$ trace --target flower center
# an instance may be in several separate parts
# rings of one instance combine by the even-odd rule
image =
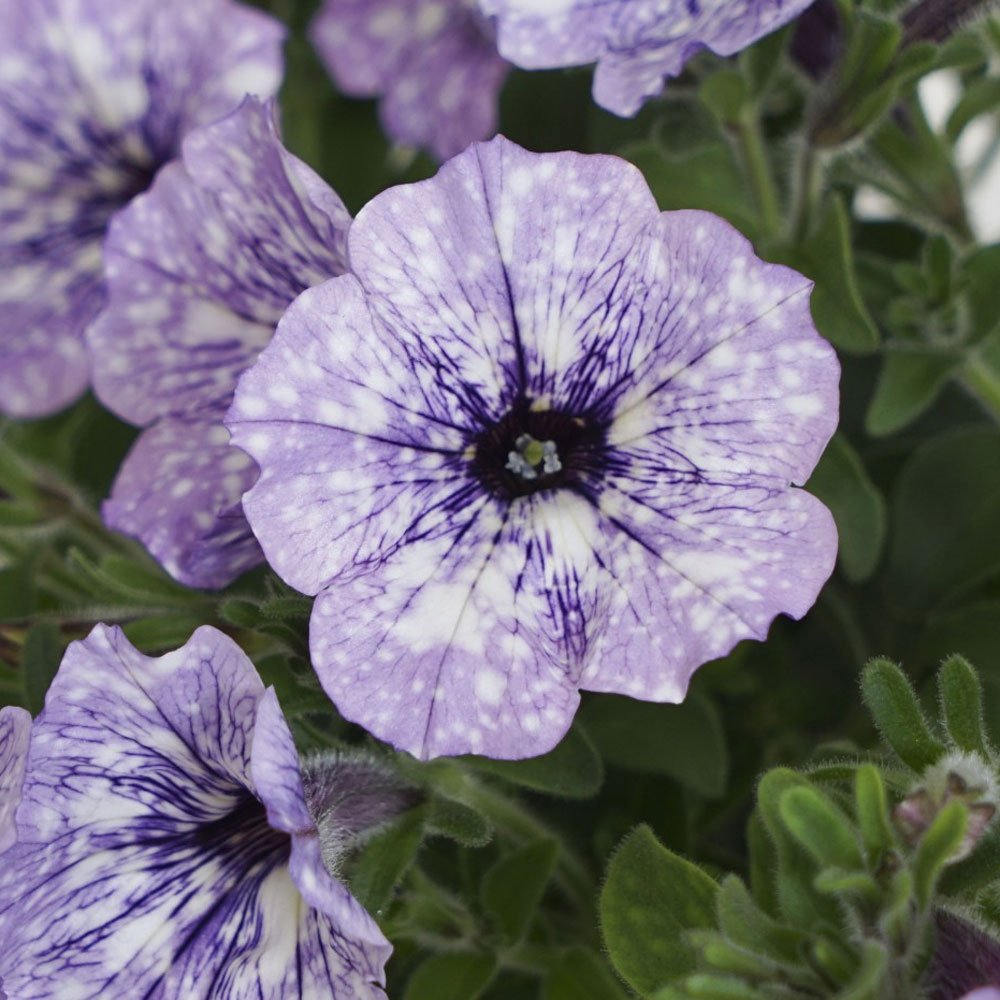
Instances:
[[[515,441],[515,450],[510,451],[505,468],[526,480],[535,480],[541,475],[548,475],[561,471],[562,465],[559,459],[555,443],[551,440],[540,442],[528,434],[522,434]]]
[[[603,428],[591,419],[552,409],[540,402],[525,398],[518,401],[505,416],[477,436],[471,454],[471,466],[474,474],[495,495],[508,500],[542,491],[580,485],[604,467],[605,439]]]

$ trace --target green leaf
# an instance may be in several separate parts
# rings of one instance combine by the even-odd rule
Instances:
[[[836,522],[839,535],[839,561],[845,575],[853,582],[860,582],[868,578],[874,571],[882,551],[886,533],[886,506],[883,497],[870,478],[859,457],[844,435],[838,433],[830,442],[808,484],[808,489],[828,506]]]
[[[996,882],[997,874],[1000,869],[1000,823],[994,822],[968,857],[949,866],[940,877],[940,892],[948,898],[975,898],[982,889]]]
[[[874,395],[866,416],[866,430],[875,437],[893,433],[907,426],[924,413],[933,403],[958,367],[958,363],[952,355],[923,350],[899,351],[886,354]]]
[[[496,960],[492,955],[451,952],[432,956],[420,965],[409,980],[403,1000],[475,1000],[487,989],[495,974],[497,966]]]
[[[983,714],[982,691],[977,674],[968,661],[957,654],[946,659],[938,675],[939,692],[945,724],[948,734],[959,749],[980,754],[987,758],[989,753],[983,730]]]
[[[731,124],[738,121],[748,96],[746,80],[738,70],[720,70],[707,77],[699,87],[698,96],[716,119],[723,124]]]
[[[555,841],[542,840],[504,855],[486,874],[481,885],[482,900],[485,910],[490,914],[506,942],[517,942],[525,935],[550,878],[559,852],[559,846]]]
[[[757,906],[743,882],[736,875],[728,875],[721,883],[717,897],[717,915],[720,929],[735,943],[752,951],[767,955],[777,962],[796,962],[799,958],[803,935],[801,931],[782,925],[773,920]]]
[[[66,645],[57,626],[50,623],[35,623],[27,632],[21,652],[21,659],[26,707],[34,715],[41,711],[44,706],[45,696],[50,685],[57,672]]]
[[[850,870],[862,868],[863,864],[860,848],[851,823],[838,807],[821,791],[813,787],[803,786],[789,789],[780,797],[779,810],[786,827],[796,839],[821,865]]]
[[[862,946],[861,963],[856,974],[841,992],[837,994],[838,1000],[878,1000],[885,996],[884,985],[889,969],[889,958],[886,946],[876,941],[866,940]]]
[[[602,762],[590,739],[579,723],[576,723],[558,745],[550,752],[541,756],[517,761],[506,761],[474,756],[462,757],[463,762],[478,770],[500,777],[514,784],[536,791],[565,798],[584,799],[597,794],[603,782],[604,771]]]
[[[418,807],[405,813],[392,824],[368,840],[350,874],[349,880],[352,893],[366,909],[375,914],[385,905],[402,876],[413,861],[423,839],[425,810]]]
[[[576,947],[568,950],[553,967],[545,981],[542,992],[542,1000],[628,1000],[624,992],[601,959],[583,947]]]
[[[872,764],[865,764],[858,768],[855,778],[855,801],[857,817],[862,839],[870,862],[874,863],[886,852],[895,847],[895,838],[890,817],[886,790],[880,771]]]
[[[864,354],[874,351],[879,343],[878,331],[859,290],[853,255],[849,217],[842,200],[836,196],[828,200],[814,229],[803,243],[792,250],[779,248],[765,248],[765,257],[794,266],[816,282],[811,300],[812,316],[820,333],[836,347],[848,353]]]
[[[959,801],[951,801],[943,807],[921,839],[913,864],[914,887],[919,904],[924,908],[930,906],[938,879],[945,865],[957,854],[967,830],[968,814],[965,805]]]
[[[902,670],[895,664],[885,658],[876,658],[868,663],[862,674],[862,696],[878,730],[902,761],[920,774],[946,754],[946,748],[931,732],[912,687]]]
[[[759,784],[757,794],[758,810],[775,851],[777,863],[771,877],[775,883],[775,892],[780,905],[781,915],[795,926],[811,927],[826,920],[837,921],[840,915],[836,903],[816,890],[813,882],[819,869],[813,856],[786,828],[781,812],[780,803],[788,789],[811,787],[806,778],[786,768],[775,768],[764,775]]]
[[[122,625],[125,635],[136,647],[147,653],[159,653],[173,650],[186,643],[192,633],[205,622],[201,616],[193,615],[165,613],[137,619]]]
[[[427,831],[450,839],[463,846],[476,848],[484,846],[492,840],[494,829],[489,819],[468,805],[451,799],[438,797],[434,799],[430,805],[426,827]]]
[[[701,973],[686,978],[683,984],[687,995],[695,1000],[765,1000],[766,994],[741,980],[724,976]]]
[[[668,152],[654,142],[639,143],[620,150],[621,155],[636,165],[643,173],[661,210],[702,209],[722,216],[743,232],[752,234],[757,224],[756,210],[741,169],[728,142],[719,137],[714,143],[685,151],[672,149]]]
[[[713,927],[717,885],[702,870],[663,847],[647,826],[640,826],[629,835],[611,860],[600,901],[602,930],[610,958],[620,975],[640,993],[648,993],[693,969],[696,955],[682,934],[685,929]]]
[[[1000,432],[991,428],[975,428],[938,436],[918,449],[899,474],[892,502],[891,522],[894,528],[887,567],[892,598],[907,610],[922,610],[958,595],[1000,571],[1000,440]]]
[[[714,704],[694,692],[682,705],[666,705],[639,701],[619,696],[605,695],[587,700],[581,711],[581,717],[597,748],[608,763],[641,773],[666,775],[709,799],[724,795],[728,778],[729,762],[724,731]]]

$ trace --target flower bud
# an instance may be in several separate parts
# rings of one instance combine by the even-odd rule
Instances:
[[[968,810],[968,825],[966,833],[957,852],[949,861],[955,862],[969,855],[979,841],[996,814],[997,791],[996,780],[992,767],[979,755],[974,753],[955,753],[948,755],[926,770],[920,782],[894,809],[893,816],[897,828],[906,841],[913,845],[920,840],[935,818],[948,803],[957,800],[964,802]]]

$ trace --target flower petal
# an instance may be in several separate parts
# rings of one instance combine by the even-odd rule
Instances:
[[[473,141],[490,137],[495,132],[498,95],[509,67],[497,54],[491,26],[463,0],[326,0],[310,27],[310,38],[340,89],[354,96],[382,96],[380,111],[388,134],[397,141],[429,148],[441,161],[460,152]]]
[[[211,409],[186,417],[166,417],[141,433],[119,470],[110,497],[101,508],[106,525],[139,539],[174,578],[194,588],[221,588],[264,559],[242,511],[241,498],[257,477],[257,467],[245,453],[229,445],[221,409]]]
[[[705,0],[696,4],[679,0],[566,0],[540,5],[530,0],[479,0],[483,11],[498,18],[498,45],[502,56],[527,69],[554,68],[598,62],[593,96],[600,105],[620,115],[633,116],[645,99],[661,92],[666,78],[679,75],[689,57],[705,47],[721,55],[731,55],[796,17],[815,0]]]
[[[252,771],[257,791],[266,807],[270,826],[292,835],[290,868],[292,879],[309,906],[300,919],[299,938],[306,958],[304,965],[314,977],[317,989],[330,980],[344,988],[343,999],[384,996],[374,985],[384,985],[383,968],[393,950],[375,922],[342,883],[333,878],[322,863],[318,833],[305,801],[297,751],[273,689],[266,691],[258,711],[252,754]]]
[[[624,477],[615,480],[601,496],[602,530],[609,544],[599,555],[602,571],[601,590],[610,597],[604,624],[589,630],[587,660],[579,684],[586,690],[617,692],[652,701],[682,702],[692,673],[702,664],[726,654],[743,638],[764,639],[775,616],[782,612],[798,619],[809,610],[834,567],[837,551],[837,531],[828,509],[806,491],[749,486],[736,480],[729,484],[677,481],[673,487],[663,473],[645,496]]]
[[[722,477],[724,481],[805,483],[837,426],[839,403],[839,367],[834,350],[816,332],[809,310],[810,282],[795,271],[760,261],[749,242],[724,220],[703,211],[666,212],[646,229],[644,251],[631,284],[642,305],[628,372],[605,397],[610,414],[609,444],[635,462],[634,475],[648,498],[672,475],[693,479]],[[663,505],[673,501],[674,491],[665,492]]]
[[[387,190],[361,210],[349,237],[352,268],[366,290],[375,323],[383,338],[397,342],[421,369],[422,381],[443,383],[460,403],[447,414],[455,423],[499,418],[510,405],[512,389],[569,402],[573,386],[590,379],[596,390],[614,382],[629,359],[628,342],[634,321],[631,297],[623,283],[624,263],[642,227],[658,216],[656,204],[640,172],[620,158],[573,153],[533,154],[500,137],[450,160],[432,180]]]
[[[20,800],[31,726],[31,715],[23,709],[11,705],[0,709],[0,855],[16,841],[14,815]]]
[[[195,131],[185,139],[183,161],[162,169],[150,191],[134,200],[113,222],[107,244],[109,303],[87,334],[93,357],[95,387],[103,402],[126,419],[142,425],[167,414],[188,413],[201,406],[228,401],[237,378],[269,338],[286,305],[304,289],[346,270],[346,231],[351,219],[338,197],[302,163],[284,151],[274,125],[272,107],[248,98],[236,112],[215,125]]]
[[[15,416],[41,416],[58,410],[85,389],[88,375],[82,333],[103,302],[100,251],[105,228],[114,212],[147,186],[156,168],[175,155],[186,130],[230,111],[248,90],[272,94],[281,80],[283,27],[270,17],[228,0],[180,0],[166,5],[153,0],[60,0],[47,3],[5,3],[0,10],[0,327],[0,409]]]
[[[118,631],[100,626],[83,642],[71,644],[32,734],[23,801],[18,814],[18,839],[0,873],[0,975],[18,1000],[95,1000],[109,996],[251,1000],[384,998],[379,985],[389,946],[366,913],[321,867],[316,829],[307,826],[291,834],[269,826],[249,773],[260,775],[273,815],[286,818],[288,802],[297,801],[304,824],[309,824],[292,740],[272,693],[255,732],[263,687],[251,663],[229,639],[212,628],[199,629],[184,648],[155,660],[140,655]]]
[[[588,621],[601,619],[602,608],[589,543],[592,507],[566,492],[549,498],[524,498],[505,511],[495,503],[482,501],[456,515],[451,532],[423,537],[401,546],[380,564],[323,592],[314,606],[310,647],[316,672],[341,713],[398,747],[421,757],[472,752],[503,758],[532,756],[551,749],[568,728],[580,698],[576,690]]]

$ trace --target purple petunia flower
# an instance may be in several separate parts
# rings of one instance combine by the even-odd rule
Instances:
[[[95,389],[102,401],[120,417],[146,428],[123,464],[103,512],[108,525],[140,539],[173,576],[192,587],[220,587],[263,559],[241,510],[240,499],[255,479],[258,470],[244,453],[230,446],[222,420],[238,377],[269,339],[284,309],[303,289],[346,271],[346,232],[351,218],[339,198],[309,168],[282,148],[271,108],[249,97],[233,115],[186,137],[182,159],[163,168],[149,192],[136,198],[112,223],[106,245],[108,305],[88,331]]]
[[[810,281],[790,269],[763,263],[731,225],[703,211],[661,214],[640,172],[619,158],[571,153],[536,155],[498,137],[451,160],[429,181],[388,190],[361,210],[348,236],[352,273],[305,292],[286,313],[271,344],[241,380],[226,423],[262,470],[243,507],[270,563],[292,587],[318,596],[311,620],[311,650],[318,677],[343,714],[399,747],[423,756],[472,752],[510,758],[542,753],[567,731],[582,688],[680,702],[694,670],[749,635],[762,639],[777,612],[803,616],[834,566],[837,536],[828,510],[808,493],[788,486],[806,481],[837,423],[839,366],[809,318]]]
[[[166,1000],[224,997],[228,1000],[283,1000],[326,996],[342,1000],[382,997],[383,967],[391,949],[375,923],[322,862],[321,840],[292,738],[272,689],[267,692],[249,660],[229,638],[208,626],[198,630],[184,647],[157,659],[142,656],[115,627],[97,626],[86,640],[71,644],[31,732],[15,845],[0,859],[0,974],[9,993],[20,1000],[86,1000],[115,997],[154,997]]]
[[[496,132],[498,95],[510,67],[497,53],[493,24],[476,10],[474,0],[325,0],[311,27],[311,40],[340,89],[349,96],[380,97],[380,114],[386,132],[398,142],[428,149],[441,161],[451,157],[476,140],[488,138]]]
[[[478,0],[485,13],[497,17],[499,50],[507,60],[527,69],[541,69],[598,63],[594,84],[594,100],[603,107],[619,115],[633,116],[646,99],[659,93],[667,77],[678,76],[687,60],[704,48],[728,57],[795,18],[815,0],[543,0]]]
[[[8,849],[16,840],[14,816],[20,797],[31,722],[30,714],[24,710],[13,706],[0,708],[0,853]]]
[[[157,169],[177,154],[184,133],[231,111],[248,91],[271,96],[281,82],[283,26],[261,12],[227,0],[0,0],[0,410],[10,416],[33,417],[54,413],[82,393],[89,378],[82,333],[102,305],[101,244],[110,217],[151,182]]]

